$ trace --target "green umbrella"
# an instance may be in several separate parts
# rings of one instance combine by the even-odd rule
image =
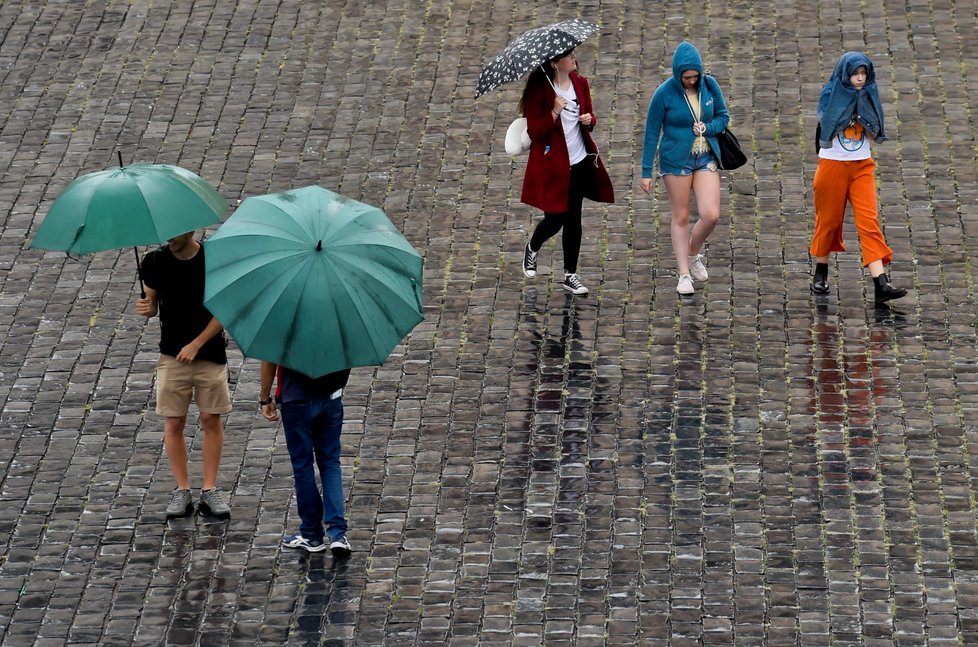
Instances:
[[[381,210],[314,186],[246,199],[218,231],[205,242],[205,306],[225,326],[246,356],[274,362],[313,377],[352,367],[382,364],[394,347],[423,319],[421,297],[422,259]]]
[[[212,187],[196,174],[177,166],[165,165],[134,164],[129,166],[87,174],[77,178],[62,192],[52,205],[31,243],[31,247],[83,254],[132,246],[161,244],[178,235],[206,226],[220,223],[228,205],[225,199]]]

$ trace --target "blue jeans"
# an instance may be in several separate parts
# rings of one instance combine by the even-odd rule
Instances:
[[[301,519],[300,533],[308,540],[324,541],[324,523],[331,541],[346,533],[347,526],[344,514],[344,501],[340,460],[343,414],[342,397],[331,399],[327,396],[307,400],[282,403],[281,408],[284,431],[293,471],[298,512]],[[322,484],[322,495],[317,484],[316,471],[317,465]]]

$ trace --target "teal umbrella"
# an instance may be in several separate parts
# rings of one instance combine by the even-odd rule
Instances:
[[[83,175],[71,182],[53,203],[31,242],[31,247],[83,254],[132,246],[161,244],[174,237],[192,230],[220,223],[228,205],[225,199],[210,185],[191,171],[172,165],[133,164],[128,166]]]
[[[422,259],[381,210],[314,186],[281,193],[248,198],[204,244],[206,272],[204,304],[232,335],[245,355],[283,365],[314,378],[346,368],[382,364],[399,341],[422,320]]]
[[[229,203],[209,184],[191,171],[176,166],[161,164],[137,164],[123,166],[120,152],[120,168],[86,174],[72,181],[53,203],[31,242],[30,247],[83,254],[132,246],[135,254],[138,274],[139,256],[135,246],[163,244],[171,238],[196,229],[220,223]],[[145,295],[140,278],[141,294]]]

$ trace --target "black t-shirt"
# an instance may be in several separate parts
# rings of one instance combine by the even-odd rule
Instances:
[[[157,292],[161,325],[160,353],[176,357],[182,348],[196,338],[206,327],[213,316],[203,305],[205,276],[204,249],[202,245],[193,258],[186,260],[177,259],[168,247],[164,246],[147,254],[142,261],[139,274],[147,286]],[[198,352],[197,358],[223,364],[227,362],[224,335],[220,333],[208,340]]]

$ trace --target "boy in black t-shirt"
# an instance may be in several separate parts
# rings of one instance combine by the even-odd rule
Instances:
[[[167,245],[146,255],[139,272],[145,284],[146,296],[136,301],[135,312],[149,318],[159,313],[161,322],[160,356],[157,373],[157,414],[165,417],[164,444],[177,487],[173,492],[166,513],[167,518],[185,516],[193,511],[193,499],[190,491],[184,430],[191,398],[196,401],[203,430],[203,486],[200,498],[200,507],[216,516],[229,517],[230,509],[216,482],[223,445],[222,414],[230,413],[231,405],[227,379],[226,356],[222,326],[203,305],[205,271],[203,247],[194,239],[192,231],[168,240]]]

